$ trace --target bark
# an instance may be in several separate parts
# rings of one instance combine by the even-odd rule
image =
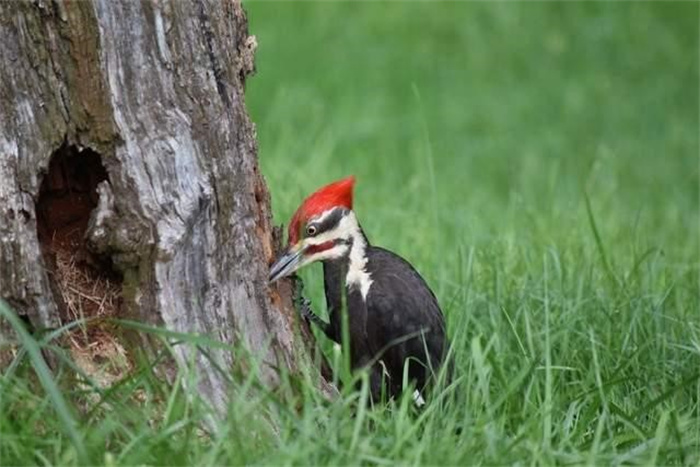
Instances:
[[[246,113],[243,96],[244,79],[253,69],[254,38],[247,34],[247,22],[239,0],[148,1],[144,2],[101,0],[68,2],[40,1],[31,2],[0,2],[0,258],[0,295],[39,328],[53,328],[70,319],[74,298],[82,312],[126,315],[176,331],[205,333],[228,344],[242,339],[250,350],[265,356],[264,378],[274,384],[276,367],[297,368],[299,349],[294,346],[295,319],[289,290],[270,290],[265,277],[276,246],[270,221],[269,194],[258,169],[254,128]],[[226,380],[200,355],[201,389],[219,407],[226,400]],[[66,293],[82,280],[93,287],[93,298],[85,290],[75,298]],[[232,355],[223,353],[217,355],[223,368],[232,368]],[[188,359],[186,347],[180,348],[181,358]]]

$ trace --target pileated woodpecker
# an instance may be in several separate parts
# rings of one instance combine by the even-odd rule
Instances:
[[[323,187],[305,199],[294,215],[289,225],[287,249],[270,268],[269,279],[271,283],[290,275],[303,266],[318,261],[323,261],[325,293],[330,320],[327,324],[307,307],[303,311],[305,317],[316,324],[333,341],[342,344],[342,303],[346,298],[350,361],[353,369],[367,367],[369,371],[370,389],[373,400],[378,401],[383,391],[392,398],[403,390],[404,367],[409,381],[415,383],[416,389],[413,395],[418,406],[424,403],[421,392],[442,364],[448,346],[443,315],[435,296],[419,273],[403,258],[385,249],[371,245],[362,229],[352,208],[354,177],[350,176]]]

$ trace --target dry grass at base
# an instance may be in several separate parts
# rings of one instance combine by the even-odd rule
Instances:
[[[61,314],[62,325],[78,320],[84,321],[81,325],[68,331],[65,336],[72,357],[78,367],[100,387],[105,388],[127,375],[134,366],[125,347],[109,325],[105,322],[105,318],[119,318],[122,303],[121,292],[121,284],[114,278],[114,273],[100,269],[85,250],[82,235],[83,229],[76,227],[68,231],[54,232],[48,253],[54,258],[52,275],[62,306]]]

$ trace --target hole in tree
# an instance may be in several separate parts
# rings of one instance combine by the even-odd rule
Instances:
[[[93,254],[87,249],[85,237],[91,213],[98,203],[97,185],[109,178],[98,153],[90,149],[79,150],[76,146],[65,144],[52,155],[47,172],[43,178],[36,207],[38,236],[56,302],[58,306],[62,323],[84,318],[105,317],[117,315],[121,304],[121,275],[113,269],[111,258]],[[88,340],[88,330],[83,329],[84,337]]]

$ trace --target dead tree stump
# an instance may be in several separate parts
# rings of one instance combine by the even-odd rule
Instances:
[[[275,250],[267,187],[259,172],[254,128],[244,106],[244,81],[253,69],[254,38],[248,35],[246,18],[239,0],[148,1],[142,2],[99,0],[69,2],[36,0],[31,2],[0,2],[0,155],[0,295],[37,328],[54,328],[81,315],[130,317],[179,332],[202,333],[227,343],[243,341],[249,349],[265,357],[264,379],[274,384],[276,367],[296,368],[300,353],[293,340],[297,322],[288,290],[269,289],[266,270]],[[201,354],[197,358],[203,392],[218,407],[226,400],[226,381]],[[215,357],[223,369],[233,365],[230,352]],[[188,349],[181,347],[182,359],[188,359]]]

